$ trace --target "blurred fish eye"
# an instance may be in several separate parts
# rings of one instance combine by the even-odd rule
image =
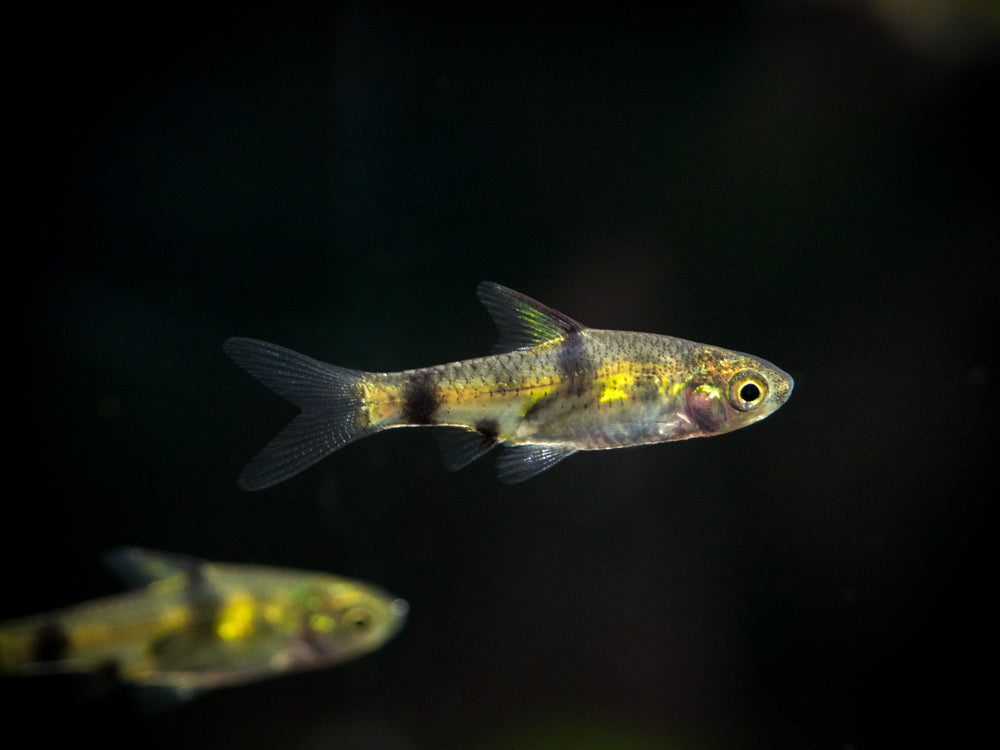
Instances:
[[[768,391],[767,381],[760,375],[753,371],[745,370],[736,374],[730,381],[729,396],[731,404],[740,411],[748,411],[758,407],[764,402]]]
[[[349,629],[357,631],[363,631],[367,630],[371,627],[373,620],[372,613],[367,609],[363,607],[352,607],[343,614],[342,621],[342,625]]]

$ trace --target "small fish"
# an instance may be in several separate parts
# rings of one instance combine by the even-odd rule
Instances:
[[[792,393],[794,379],[771,363],[753,356],[663,335],[592,329],[520,293],[492,282],[481,282],[477,294],[499,329],[499,340],[491,356],[399,372],[377,373],[347,369],[318,361],[277,345],[247,338],[228,338],[222,347],[237,364],[303,411],[251,460],[238,479],[243,489],[258,490],[286,480],[352,441],[388,428],[432,425],[459,428],[440,431],[446,468],[461,469],[500,443],[506,448],[498,461],[499,479],[509,483],[527,480],[578,451],[618,448],[722,434],[761,420],[781,407]]]
[[[190,557],[124,547],[107,555],[107,564],[128,581],[145,587],[128,593],[93,600],[43,614],[0,623],[0,673],[89,672],[110,675],[124,682],[172,688],[179,697],[188,697],[196,691],[257,680],[282,672],[319,668],[343,662],[375,650],[402,628],[409,605],[369,584],[327,574],[258,566],[209,562]]]

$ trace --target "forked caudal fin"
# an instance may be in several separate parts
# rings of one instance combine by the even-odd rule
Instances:
[[[300,408],[302,412],[260,451],[246,466],[238,480],[241,487],[251,491],[267,488],[294,476],[338,449],[377,430],[369,424],[359,387],[367,373],[321,362],[281,346],[253,339],[234,337],[224,341],[223,349],[237,364],[264,384]]]

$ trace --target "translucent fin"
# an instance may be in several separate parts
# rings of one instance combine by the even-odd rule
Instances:
[[[261,451],[250,461],[239,477],[240,486],[248,490],[257,490],[269,487],[294,476],[333,452],[359,438],[377,431],[368,422],[357,386],[368,374],[321,362],[278,345],[247,338],[228,338],[222,348],[237,364],[270,388],[299,407],[303,412],[290,423]]]
[[[500,480],[506,483],[517,483],[528,479],[550,468],[577,451],[575,448],[554,444],[543,445],[522,445],[506,448],[497,461],[497,467]]]
[[[502,353],[524,348],[529,348],[560,337],[583,330],[585,326],[563,314],[525,295],[493,282],[484,281],[478,285],[477,292],[479,299],[489,312],[499,330],[500,337],[493,349],[493,353]]]
[[[106,553],[102,559],[106,566],[128,586],[132,588],[141,588],[153,582],[171,578],[181,573],[192,573],[198,571],[205,562],[197,558],[171,553],[165,553],[133,547],[121,547]]]
[[[139,710],[149,715],[154,715],[166,713],[176,709],[185,703],[206,692],[208,689],[200,689],[186,686],[136,684],[132,686],[131,694]]]
[[[457,471],[467,466],[490,451],[497,444],[497,440],[474,430],[451,427],[435,429],[441,451],[443,463],[446,469],[450,471]]]

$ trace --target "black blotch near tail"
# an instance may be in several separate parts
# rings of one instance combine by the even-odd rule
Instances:
[[[435,414],[440,405],[441,401],[436,388],[435,379],[431,372],[421,371],[410,375],[404,388],[403,395],[402,416],[407,423],[418,425],[432,425],[436,423]]]
[[[499,424],[496,419],[488,418],[479,420],[475,425],[476,431],[482,436],[484,443],[488,443],[491,445],[496,442],[499,436]]]

